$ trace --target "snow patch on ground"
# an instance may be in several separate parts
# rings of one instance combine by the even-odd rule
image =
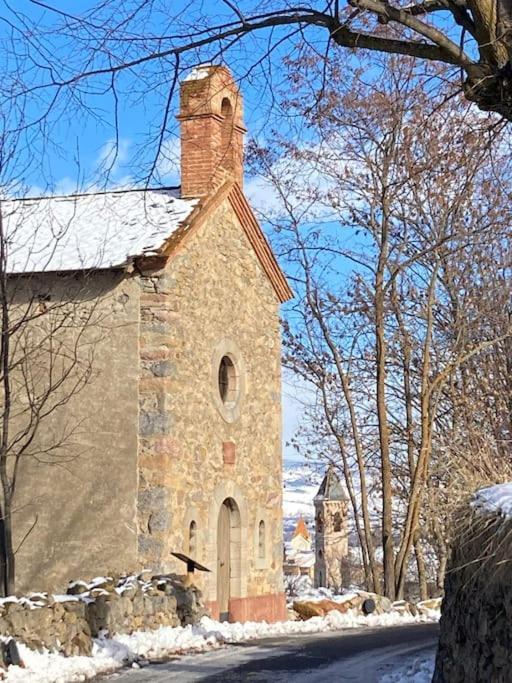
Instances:
[[[498,515],[512,520],[512,482],[505,483],[481,489],[475,493],[471,502],[472,508],[483,515]]]
[[[394,671],[383,676],[379,679],[379,683],[431,683],[434,671],[435,663],[435,654],[423,655],[410,657],[408,661],[402,666]]]
[[[315,617],[306,621],[289,621],[270,624],[264,622],[220,623],[205,616],[197,626],[177,627],[163,627],[154,631],[136,632],[130,635],[118,635],[112,638],[101,637],[96,639],[92,657],[75,656],[67,658],[59,654],[45,652],[37,653],[20,644],[19,649],[26,668],[10,667],[6,679],[10,683],[67,683],[87,680],[101,674],[112,672],[122,667],[138,661],[163,659],[189,652],[201,652],[217,648],[227,643],[237,643],[269,637],[316,633],[366,627],[373,628],[438,620],[438,613],[413,617],[394,613],[365,617],[352,611],[342,614],[334,610],[323,617]]]

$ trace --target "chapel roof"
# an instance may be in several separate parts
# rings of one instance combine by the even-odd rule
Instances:
[[[220,201],[227,200],[237,216],[249,242],[254,250],[280,301],[287,301],[293,294],[258,223],[238,183],[227,181],[206,198],[180,198],[181,187],[129,189],[58,196],[48,196],[6,200],[1,202],[1,213],[8,251],[7,258],[8,271],[12,274],[22,274],[122,268],[139,258],[151,256],[168,256],[192,229],[201,222]]]
[[[6,200],[2,202],[2,216],[8,247],[8,268],[10,273],[22,273],[64,271],[121,267],[134,258],[157,254],[164,244],[182,225],[190,215],[198,203],[198,199],[181,199],[179,188],[117,190],[59,196],[51,196]]]
[[[348,501],[348,496],[344,486],[343,486],[334,470],[333,466],[329,465],[326,473],[317,493],[314,500],[323,500],[344,501]]]

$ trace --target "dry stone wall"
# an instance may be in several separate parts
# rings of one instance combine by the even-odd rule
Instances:
[[[35,593],[23,598],[10,597],[0,602],[0,635],[15,637],[33,649],[46,649],[63,652],[66,656],[91,654],[93,639],[102,633],[108,636],[130,633],[137,630],[153,630],[163,626],[176,626],[196,623],[206,612],[202,605],[200,592],[194,587],[186,587],[178,576],[172,575],[148,577],[144,573],[137,576],[123,577],[106,577],[94,580],[90,583],[79,581],[71,583],[66,595],[50,595],[46,593]]]
[[[442,608],[441,629],[433,683],[480,683],[485,680],[494,683],[509,683],[512,679],[512,565],[510,561],[512,546],[511,536],[512,521],[498,515],[482,515],[472,510],[465,511],[458,523],[456,538],[445,583],[445,595]]]

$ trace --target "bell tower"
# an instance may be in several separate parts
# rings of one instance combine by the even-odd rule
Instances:
[[[243,106],[242,97],[230,71],[225,66],[204,64],[197,67],[181,82],[180,89],[180,112],[177,118],[180,122],[181,150],[181,197],[199,197],[209,194],[216,184],[226,177],[230,177],[241,186],[243,182],[243,142],[245,130],[243,123]]]
[[[342,560],[348,553],[348,526],[347,522],[348,502],[348,496],[331,464],[327,470],[321,485],[314,499],[315,513],[315,566],[314,579],[315,587],[327,587],[338,591],[342,585]]]

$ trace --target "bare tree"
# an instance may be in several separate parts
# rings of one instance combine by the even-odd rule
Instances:
[[[412,62],[393,60],[393,79],[369,86],[344,64],[327,74],[332,87],[314,112],[309,109],[309,83],[295,73],[296,91],[287,99],[288,114],[298,112],[309,120],[308,139],[297,144],[282,140],[279,148],[254,150],[255,165],[269,179],[277,195],[279,208],[271,219],[279,231],[281,246],[300,297],[287,325],[288,364],[319,391],[319,411],[313,411],[321,435],[332,440],[350,492],[354,475],[358,477],[357,495],[351,496],[359,538],[370,564],[368,527],[357,527],[367,494],[366,481],[377,471],[380,486],[384,589],[389,598],[403,595],[414,549],[423,595],[426,589],[422,523],[436,529],[438,546],[444,545],[447,537],[439,534],[443,513],[427,520],[427,492],[448,484],[446,468],[440,478],[445,445],[453,437],[454,400],[470,403],[470,395],[456,379],[471,373],[470,368],[494,358],[498,349],[510,343],[511,330],[509,317],[493,313],[497,298],[510,299],[510,277],[504,274],[511,257],[504,245],[510,221],[507,140],[489,138],[486,120],[472,116],[466,103],[454,100],[449,108],[428,110],[426,83],[419,78]],[[350,97],[337,97],[337,77],[350,81]],[[466,440],[474,417],[470,412],[457,438]],[[504,399],[497,381],[493,388],[502,420]],[[463,460],[452,451],[450,467],[463,467]]]
[[[137,3],[130,0],[105,0],[80,14],[60,7],[48,0],[30,0],[38,20],[12,4],[5,4],[2,18],[9,29],[6,40],[17,70],[24,63],[24,78],[19,80],[17,96],[42,98],[42,110],[55,106],[58,97],[67,92],[67,106],[72,102],[96,116],[93,98],[109,92],[115,103],[116,120],[120,101],[130,93],[139,98],[145,91],[160,92],[163,112],[154,141],[159,147],[168,131],[171,99],[181,70],[201,61],[219,60],[242,61],[247,76],[265,64],[266,77],[273,77],[270,56],[307,47],[310,55],[321,55],[327,62],[335,58],[339,49],[411,56],[421,61],[448,66],[447,76],[456,90],[462,89],[466,97],[485,111],[497,112],[508,120],[512,119],[511,38],[512,19],[509,0],[404,0],[392,4],[384,0],[326,0],[294,5],[278,0],[234,2],[223,0],[215,5],[189,0],[178,4],[156,0]]]

